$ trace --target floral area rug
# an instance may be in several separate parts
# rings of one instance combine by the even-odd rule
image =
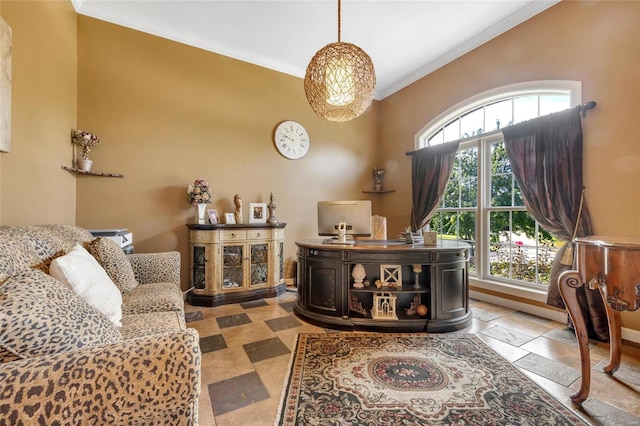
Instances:
[[[589,425],[473,335],[447,334],[333,333],[329,334],[299,334],[276,419],[275,425]]]

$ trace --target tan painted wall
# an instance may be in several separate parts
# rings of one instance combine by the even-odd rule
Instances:
[[[5,225],[44,223],[75,223],[75,177],[60,169],[62,164],[70,165],[71,152],[70,131],[75,127],[77,111],[77,36],[76,13],[69,1],[2,1],[2,18],[12,27],[12,141],[10,153],[0,153],[0,224]]]
[[[351,123],[330,123],[316,117],[306,102],[301,79],[93,19],[80,16],[78,20],[78,126],[101,136],[101,143],[91,153],[95,170],[125,174],[123,179],[80,176],[77,180],[77,224],[89,228],[124,227],[133,232],[136,251],[180,250],[183,258],[183,288],[188,284],[188,232],[186,224],[195,220],[195,209],[186,202],[186,186],[201,176],[212,184],[213,207],[221,214],[233,211],[233,195],[242,195],[246,221],[250,202],[268,202],[270,193],[274,193],[277,219],[286,223],[285,259],[296,256],[295,240],[317,236],[316,205],[317,200],[361,198],[360,189],[370,184],[376,140],[375,111],[371,109]],[[291,119],[301,122],[310,133],[311,145],[309,153],[301,160],[288,160],[278,154],[271,138],[278,122]]]
[[[562,2],[386,99],[380,105],[380,155],[390,171],[385,179],[399,191],[389,196],[381,212],[389,217],[391,230],[409,223],[410,210],[404,207],[410,197],[410,161],[403,153],[414,148],[414,134],[442,111],[471,96],[493,88],[517,82],[553,79],[578,80],[583,82],[583,101],[595,100],[599,105],[583,120],[584,142],[584,175],[587,199],[596,233],[616,235],[640,235],[640,145],[638,141],[638,113],[640,109],[640,80],[637,73],[640,68],[640,2],[591,1],[587,2]],[[625,326],[640,330],[640,314],[625,315]]]

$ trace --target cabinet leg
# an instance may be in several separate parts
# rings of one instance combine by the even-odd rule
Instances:
[[[581,366],[581,384],[579,390],[570,396],[572,402],[576,404],[580,404],[587,398],[590,388],[590,373],[591,369],[590,362],[590,356],[588,344],[588,336],[585,321],[577,297],[576,290],[584,285],[580,275],[577,271],[564,271],[559,278],[559,290],[574,326],[580,354]]]

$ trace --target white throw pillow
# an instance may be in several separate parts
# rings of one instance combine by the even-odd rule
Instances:
[[[53,260],[50,266],[50,275],[68,286],[91,306],[98,310],[111,320],[117,326],[122,327],[122,295],[106,272],[89,252],[80,245],[76,245],[69,253]]]

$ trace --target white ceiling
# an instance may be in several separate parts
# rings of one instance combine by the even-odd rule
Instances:
[[[318,50],[327,44],[337,41],[337,0],[253,0],[220,1],[215,0],[72,0],[78,13],[162,37],[303,78],[308,62]],[[376,70],[377,84],[375,98],[379,100],[384,98],[555,4],[560,0],[509,0],[495,1],[475,0],[459,1],[343,0],[341,41],[356,44],[369,54]]]

